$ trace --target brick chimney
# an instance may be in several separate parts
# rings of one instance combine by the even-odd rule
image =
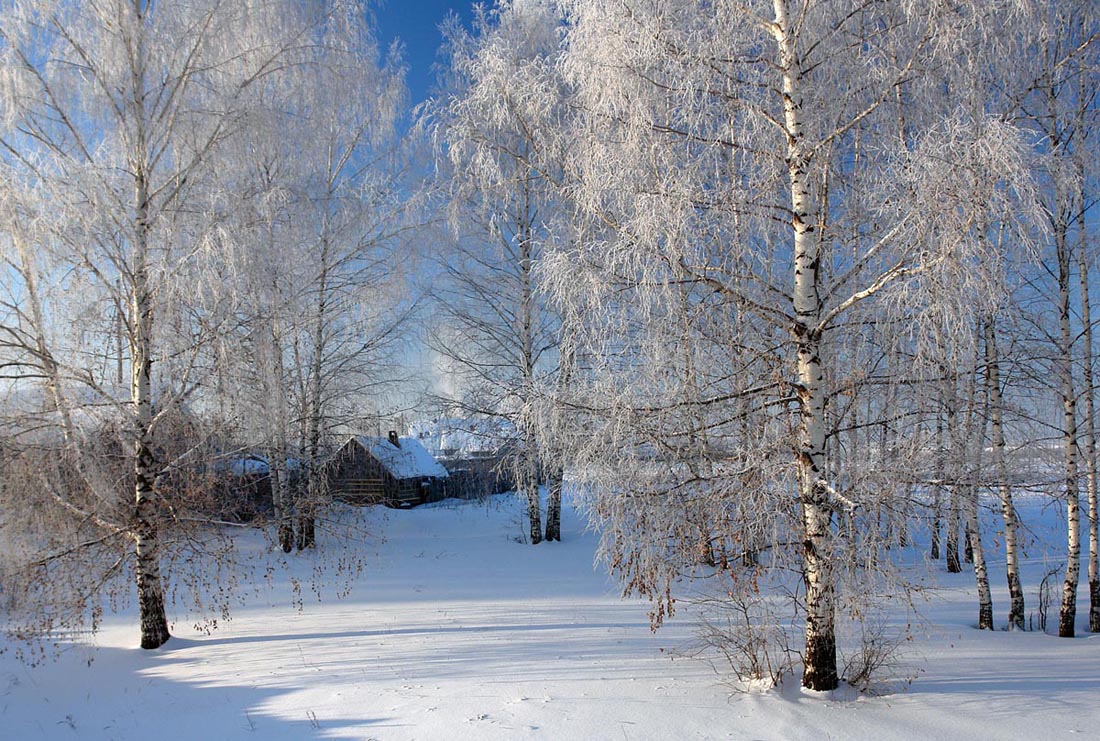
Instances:
[[[396,431],[391,430],[388,434],[388,439],[391,444],[396,447],[401,448],[398,435]]]

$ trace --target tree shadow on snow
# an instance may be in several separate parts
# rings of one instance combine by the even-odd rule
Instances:
[[[294,683],[276,682],[269,685],[250,677],[234,677],[234,667],[214,668],[210,676],[193,676],[189,665],[204,664],[202,641],[174,638],[159,650],[147,651],[109,646],[92,647],[82,643],[59,643],[55,657],[32,669],[7,656],[0,664],[0,679],[7,688],[0,695],[4,708],[4,738],[153,738],[159,741],[202,738],[233,739],[243,738],[294,739],[319,737],[341,739],[363,738],[383,728],[401,725],[386,717],[334,717],[323,707],[288,708],[278,699],[294,689]]]
[[[549,681],[587,676],[625,679],[662,676],[654,672],[654,659],[662,655],[646,621],[624,620],[623,606],[586,605],[580,615],[565,609],[558,612],[499,610],[472,604],[447,610],[446,616],[431,610],[411,621],[406,615],[400,625],[390,625],[385,617],[364,616],[362,630],[317,631],[315,625],[305,626],[302,632],[285,631],[277,634],[222,635],[172,641],[166,655],[201,664],[242,667],[244,672],[263,676],[282,671],[281,682],[316,685],[344,685],[371,682],[448,681],[474,678],[495,683]],[[188,673],[202,674],[202,665],[189,667]]]

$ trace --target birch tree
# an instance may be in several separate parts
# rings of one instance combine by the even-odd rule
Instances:
[[[1002,254],[1011,251],[1007,242],[1015,241],[1020,259],[1007,272],[1021,276],[1020,286],[1008,286],[1011,291],[984,320],[984,344],[986,399],[992,457],[982,479],[992,480],[1000,499],[1006,558],[1006,574],[1010,603],[1008,622],[1010,628],[1024,628],[1024,598],[1019,571],[1018,521],[1010,481],[1006,431],[1011,414],[1025,423],[1016,429],[1014,446],[1025,446],[1034,420],[1019,419],[1020,409],[1031,406],[1019,396],[1021,379],[1007,380],[1006,376],[1040,375],[1038,395],[1046,396],[1053,367],[1045,371],[1033,370],[1047,354],[1021,332],[1020,317],[1027,314],[1033,288],[1045,280],[1033,274],[1030,263],[1046,240],[1060,230],[1046,214],[1043,220],[1049,231],[1036,230],[1030,240],[1007,228],[1002,215],[990,214],[974,227],[978,238],[989,243],[989,249]],[[977,42],[970,45],[955,73],[947,77],[949,84],[976,115],[981,111],[1022,122],[1023,127],[1034,130],[1029,114],[1022,112],[1048,109],[1041,93],[1050,56],[1042,50],[1052,37],[1050,17],[1062,15],[1045,5],[1024,2],[1007,8],[1009,12],[990,15],[972,37]],[[1067,415],[1066,390],[1073,385],[1073,352],[1061,353],[1060,369],[1053,374],[1062,379],[1061,427],[1075,426],[1074,415]],[[1032,168],[1036,182],[1045,182],[1047,167],[1039,157],[1052,141],[1041,136]],[[1071,446],[1064,446],[1066,483],[1077,478],[1071,472]],[[1047,336],[1052,347],[1065,348],[1066,336],[1060,340]],[[1069,278],[1069,263],[1053,272]],[[1017,479],[1026,473],[1018,470],[1014,475]],[[1067,327],[1058,323],[1058,333]],[[1003,348],[1002,341],[1007,341],[1008,353]]]
[[[960,400],[965,416],[954,445],[958,450],[953,490],[955,498],[964,520],[966,539],[977,587],[979,612],[977,625],[980,630],[994,630],[994,618],[992,598],[982,539],[982,530],[979,515],[979,496],[985,441],[985,431],[988,421],[989,399],[981,392],[989,390],[985,383],[979,386],[980,336],[984,333],[979,321],[974,337],[972,361],[964,366],[965,398]]]
[[[1052,298],[1056,313],[1052,323],[1058,330],[1046,334],[1056,354],[1051,369],[1058,380],[1063,474],[1057,495],[1065,500],[1067,532],[1066,563],[1059,622],[1059,636],[1072,637],[1075,633],[1076,605],[1081,563],[1080,478],[1083,467],[1086,476],[1095,463],[1081,456],[1082,441],[1089,449],[1089,422],[1085,426],[1085,438],[1081,439],[1079,400],[1084,395],[1088,413],[1090,389],[1083,389],[1078,379],[1083,375],[1091,376],[1091,357],[1083,359],[1088,372],[1082,373],[1079,338],[1088,337],[1091,352],[1091,330],[1083,335],[1074,308],[1074,269],[1081,270],[1083,255],[1075,255],[1075,229],[1084,232],[1083,205],[1079,205],[1077,178],[1082,174],[1077,163],[1091,159],[1095,109],[1098,32],[1099,20],[1094,3],[1072,2],[1044,8],[1037,18],[1036,42],[1016,100],[1021,119],[1039,135],[1045,159],[1042,173],[1043,205],[1050,237],[1043,259],[1047,275],[1054,279],[1048,289],[1037,283]],[[1087,275],[1080,273],[1077,282],[1087,290]]]
[[[395,360],[413,304],[406,281],[413,270],[403,249],[409,226],[405,153],[395,129],[405,96],[401,58],[395,51],[383,58],[362,2],[334,2],[300,66],[255,94],[257,112],[250,124],[251,137],[234,150],[233,182],[246,197],[236,228],[254,236],[241,243],[232,260],[251,318],[245,331],[268,340],[244,343],[249,351],[235,369],[237,383],[264,389],[247,409],[234,405],[252,440],[258,431],[284,430],[275,460],[295,459],[301,466],[305,489],[279,508],[281,546],[305,548],[315,545],[315,518],[325,500],[322,466],[336,430],[353,424],[360,409],[382,394],[395,377]],[[250,371],[269,367],[274,362],[280,370],[269,377],[274,386],[249,378]],[[356,90],[355,96],[332,95],[332,90]],[[271,404],[286,404],[286,410],[264,409]]]
[[[1100,632],[1100,472],[1098,472],[1094,374],[1093,361],[1091,306],[1089,276],[1089,256],[1087,230],[1085,226],[1085,176],[1083,165],[1078,173],[1079,237],[1078,252],[1079,296],[1080,305],[1084,399],[1084,456],[1085,460],[1088,516],[1088,573],[1090,602],[1089,615],[1089,632]]]
[[[83,344],[62,342],[90,306],[77,300],[42,307],[42,319],[23,324],[43,337],[61,338],[33,354],[50,390],[64,439],[80,477],[70,489],[53,491],[53,503],[69,516],[92,523],[132,544],[143,648],[157,648],[169,638],[161,560],[164,530],[170,514],[164,495],[169,468],[157,439],[172,414],[197,389],[200,349],[209,342],[209,324],[192,321],[186,307],[211,296],[217,285],[205,268],[217,262],[214,224],[195,215],[213,211],[208,187],[214,165],[226,141],[240,132],[248,90],[274,76],[298,45],[311,20],[308,8],[289,3],[153,2],[122,0],[98,3],[11,1],[3,3],[0,47],[4,116],[15,124],[0,144],[5,160],[25,173],[39,199],[35,215],[43,224],[34,247],[49,253],[57,270],[73,275],[121,320],[125,342],[123,363],[130,371],[126,388],[112,388],[87,363]],[[119,431],[127,447],[129,506],[100,510],[93,502],[115,501],[117,495],[84,464],[89,460],[71,415],[74,403],[88,394],[120,415]],[[110,347],[102,338],[91,338],[91,347]],[[23,275],[28,278],[42,266],[32,266]],[[42,276],[51,282],[62,272]]]
[[[1010,483],[1006,458],[1006,444],[1004,432],[1004,397],[1001,389],[1000,354],[998,350],[996,324],[991,316],[984,321],[984,342],[987,403],[990,429],[991,459],[990,463],[1001,506],[1006,562],[1006,576],[1010,602],[1008,621],[1009,629],[1024,630],[1024,597],[1019,568],[1019,549],[1017,537],[1018,522]]]
[[[226,348],[222,356],[235,365],[230,371],[232,382],[225,391],[226,400],[219,399],[239,420],[242,441],[255,442],[268,461],[277,542],[285,553],[294,549],[293,492],[290,486],[288,460],[300,460],[291,446],[293,393],[290,349],[295,343],[300,307],[295,300],[307,269],[300,248],[300,233],[293,221],[301,212],[296,211],[291,183],[280,170],[292,168],[291,164],[266,149],[274,132],[255,125],[250,128],[257,140],[248,147],[255,159],[242,169],[243,199],[234,206],[243,222],[234,230],[245,247],[228,262],[239,271],[236,291],[242,298],[237,305],[242,331],[223,338],[237,346],[232,349]]]
[[[468,413],[506,419],[517,431],[514,465],[519,491],[526,503],[529,541],[535,545],[543,540],[538,476],[544,456],[530,414],[538,388],[557,372],[560,319],[542,296],[534,271],[550,240],[569,236],[554,232],[564,227],[560,170],[564,115],[562,83],[555,67],[562,24],[552,1],[500,2],[492,11],[480,10],[470,34],[453,25],[448,30],[450,89],[425,111],[442,159],[439,168],[446,175],[456,238],[453,250],[443,261],[441,281],[435,295],[442,310],[432,345],[461,380],[464,396],[456,400]],[[560,540],[560,492],[550,502],[545,539]]]
[[[1077,84],[1075,112],[1075,128],[1079,144],[1075,158],[1076,167],[1075,220],[1077,233],[1078,298],[1080,307],[1084,438],[1084,451],[1088,515],[1089,632],[1100,632],[1100,471],[1098,471],[1093,342],[1090,290],[1090,261],[1094,255],[1087,223],[1087,214],[1095,197],[1096,170],[1094,164],[1096,155],[1097,107],[1100,90],[1100,57],[1095,53],[1096,32],[1087,42],[1091,52],[1076,60]],[[1078,21],[1082,30],[1095,29],[1100,22],[1096,16],[1086,16]]]
[[[600,360],[582,394],[592,412],[589,438],[574,451],[577,471],[592,491],[589,505],[604,534],[604,552],[627,589],[654,597],[658,621],[672,608],[672,584],[685,564],[660,543],[680,536],[668,514],[688,500],[712,508],[729,541],[744,544],[757,537],[746,523],[769,533],[762,568],[793,564],[803,576],[804,616],[803,685],[820,691],[837,687],[836,616],[843,542],[834,515],[859,513],[873,495],[857,486],[843,486],[827,456],[830,404],[853,374],[840,350],[865,309],[920,325],[939,322],[972,336],[971,306],[987,306],[1001,281],[998,259],[977,238],[971,225],[987,212],[1027,215],[1027,144],[1010,124],[992,117],[945,111],[931,96],[940,88],[923,60],[953,59],[959,26],[981,23],[982,15],[935,5],[872,6],[848,2],[660,3],[636,2],[565,2],[571,25],[563,64],[584,118],[577,135],[578,201],[614,230],[614,237],[550,255],[547,270],[559,301],[598,307],[585,331],[586,355]],[[687,399],[669,354],[670,342],[687,343],[699,356],[695,372],[702,375]],[[692,331],[676,341],[667,329],[685,284],[693,289]],[[912,133],[899,142],[891,102],[900,87],[919,112]],[[750,419],[751,436],[741,434],[740,418]],[[702,435],[688,436],[694,417]],[[1004,176],[990,188],[989,171]]]

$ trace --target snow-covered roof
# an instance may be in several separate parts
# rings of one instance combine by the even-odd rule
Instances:
[[[356,439],[361,446],[375,457],[389,472],[394,478],[401,479],[425,477],[447,478],[449,473],[425,448],[417,439],[410,437],[402,437],[398,439],[400,447],[394,446],[387,437],[357,436]]]
[[[270,474],[270,462],[266,456],[252,454],[224,460],[215,465],[216,469],[226,470],[234,476],[265,476]],[[286,463],[288,471],[297,471],[303,466],[298,458],[288,457]]]
[[[270,471],[269,465],[266,459],[259,457],[246,457],[233,459],[228,462],[227,466],[230,473],[236,476],[259,476],[268,475]]]

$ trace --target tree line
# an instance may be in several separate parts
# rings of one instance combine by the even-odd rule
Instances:
[[[533,260],[534,303],[553,329],[542,368],[485,384],[516,395],[541,457],[560,462],[602,537],[602,555],[627,592],[651,598],[655,625],[671,614],[692,576],[717,576],[719,602],[745,618],[734,630],[753,631],[777,623],[800,626],[803,639],[781,636],[787,670],[800,663],[806,688],[825,690],[838,686],[837,620],[859,622],[868,612],[867,595],[904,581],[889,551],[909,544],[918,530],[950,572],[972,561],[979,592],[979,627],[994,628],[980,503],[1000,502],[1011,628],[1026,627],[1014,492],[1040,493],[1064,504],[1067,532],[1058,635],[1074,635],[1083,519],[1087,521],[1091,631],[1097,614],[1095,443],[1089,269],[1095,254],[1096,113],[1098,19],[1094,4],[791,1],[717,2],[501,2],[451,38],[451,88],[427,110],[451,184],[447,194],[512,251],[502,257],[519,287]],[[528,324],[511,316],[487,329],[487,313],[464,310],[458,324],[474,336]],[[784,610],[754,596],[764,583],[768,597],[788,596]],[[487,377],[483,353],[465,359]],[[447,267],[468,279],[475,274],[453,260]],[[1078,504],[1082,485],[1087,494],[1087,518]]]

